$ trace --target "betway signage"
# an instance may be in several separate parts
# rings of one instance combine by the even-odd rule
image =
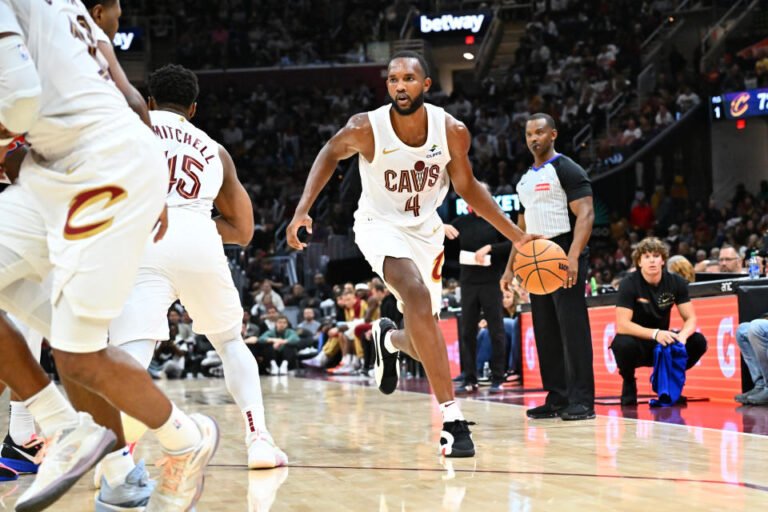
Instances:
[[[481,35],[487,27],[490,21],[492,14],[488,11],[477,11],[473,12],[452,13],[436,14],[422,14],[416,20],[417,27],[420,33],[425,36],[444,35]]]

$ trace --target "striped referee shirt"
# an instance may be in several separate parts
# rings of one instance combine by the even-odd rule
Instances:
[[[592,196],[591,182],[583,168],[566,156],[557,154],[538,168],[533,166],[523,175],[517,186],[517,191],[525,218],[526,232],[543,235],[549,239],[572,231],[572,220],[569,208],[569,203],[580,198]]]

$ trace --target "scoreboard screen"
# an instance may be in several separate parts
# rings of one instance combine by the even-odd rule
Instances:
[[[727,120],[742,119],[747,117],[762,116],[768,115],[768,89],[753,89],[747,91],[728,93],[721,95],[712,97],[710,101],[710,109],[713,120]]]

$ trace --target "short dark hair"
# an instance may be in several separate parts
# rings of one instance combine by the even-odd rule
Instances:
[[[389,65],[396,59],[405,58],[416,59],[421,67],[424,73],[425,78],[430,76],[430,72],[429,67],[424,57],[419,53],[413,51],[405,50],[396,53],[390,58]]]
[[[150,96],[159,104],[171,104],[188,107],[195,103],[199,93],[198,81],[196,75],[188,69],[182,66],[174,64],[168,64],[156,70],[148,76],[148,87]]]
[[[526,119],[526,123],[532,121],[543,119],[546,123],[551,129],[555,130],[557,129],[556,124],[553,118],[549,114],[543,113],[536,113],[531,115]]]
[[[98,5],[103,5],[107,7],[115,4],[117,0],[81,0],[85,7],[89,11]]]

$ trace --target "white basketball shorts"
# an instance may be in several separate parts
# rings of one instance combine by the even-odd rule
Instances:
[[[156,244],[148,242],[135,284],[122,312],[110,325],[110,344],[119,345],[139,339],[166,340],[169,336],[167,309],[178,299],[187,310],[192,318],[195,332],[204,335],[221,333],[241,325],[243,313],[239,295],[234,285],[221,239],[211,218],[198,212],[176,207],[169,209],[169,229],[164,239]]]
[[[444,233],[443,222],[436,213],[431,218],[418,226],[410,227],[402,227],[390,222],[363,215],[356,215],[354,230],[356,243],[374,271],[386,282],[383,270],[384,260],[387,257],[412,259],[419,270],[423,281],[430,293],[433,314],[439,314],[442,306],[442,268],[444,260]],[[404,304],[396,289],[387,285],[398,300],[398,307],[402,312]]]
[[[49,341],[54,348],[69,352],[94,352],[106,347],[107,327],[110,320],[119,314],[133,284],[143,250],[163,206],[167,190],[167,165],[159,143],[150,129],[132,113],[121,119],[115,119],[80,134],[80,145],[64,158],[55,162],[45,161],[31,152],[23,161],[18,184],[0,194],[0,246],[18,255],[20,261],[0,270],[0,287],[11,287],[23,278],[39,281],[50,272],[50,291],[46,290],[52,309]],[[9,304],[6,310],[24,320],[25,315],[20,306]]]

